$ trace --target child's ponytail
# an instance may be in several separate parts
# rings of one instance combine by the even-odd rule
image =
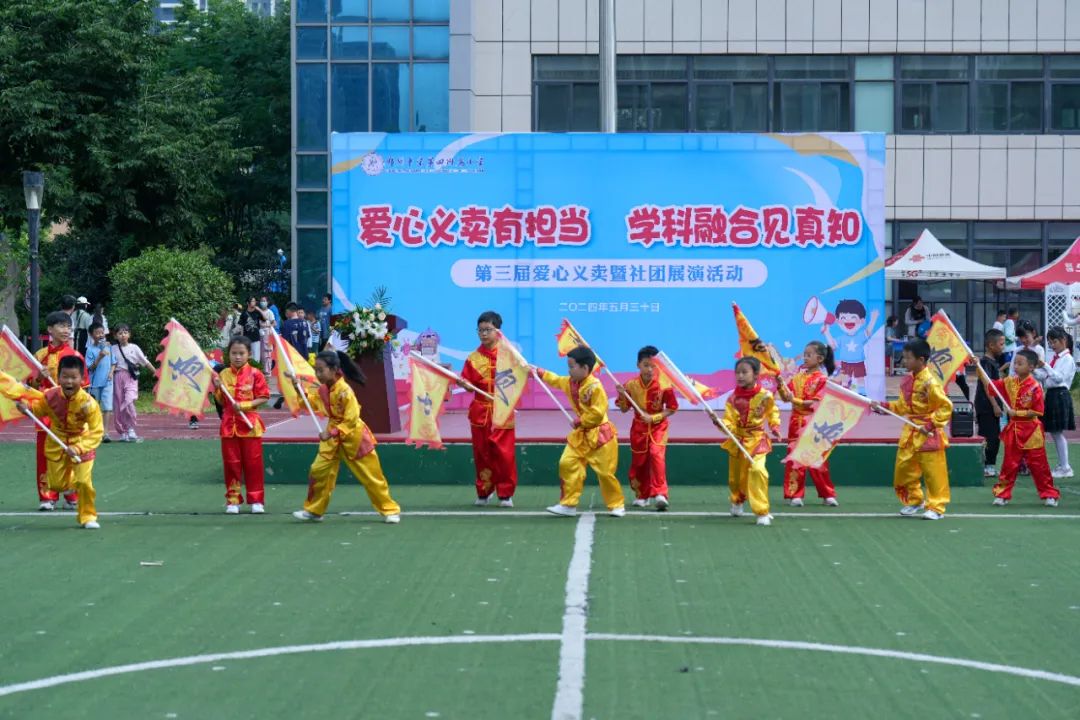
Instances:
[[[362,371],[357,367],[346,353],[339,351],[327,350],[318,353],[317,359],[322,361],[332,370],[341,372],[348,379],[362,385],[366,383],[366,379]]]

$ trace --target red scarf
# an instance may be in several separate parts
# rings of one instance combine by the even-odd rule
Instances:
[[[761,391],[761,387],[759,383],[755,383],[751,388],[745,388],[737,385],[733,393],[733,397],[743,399],[748,399],[754,397]]]

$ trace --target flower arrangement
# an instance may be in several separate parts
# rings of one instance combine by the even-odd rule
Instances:
[[[396,342],[395,334],[388,329],[388,307],[390,300],[385,287],[378,287],[366,305],[355,307],[353,311],[338,316],[332,323],[332,328],[348,346],[348,353],[354,357],[370,354],[382,357],[384,347],[389,343],[393,346]]]

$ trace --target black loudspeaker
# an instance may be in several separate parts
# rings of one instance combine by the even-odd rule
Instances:
[[[950,427],[950,437],[960,438],[973,437],[975,434],[975,418],[973,404],[964,400],[958,401],[954,400],[952,417]]]

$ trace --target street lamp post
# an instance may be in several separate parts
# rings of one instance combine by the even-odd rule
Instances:
[[[31,350],[36,352],[39,347],[40,330],[39,325],[39,240],[41,205],[44,189],[44,177],[42,172],[34,171],[23,171],[23,186],[28,218],[30,281]]]

